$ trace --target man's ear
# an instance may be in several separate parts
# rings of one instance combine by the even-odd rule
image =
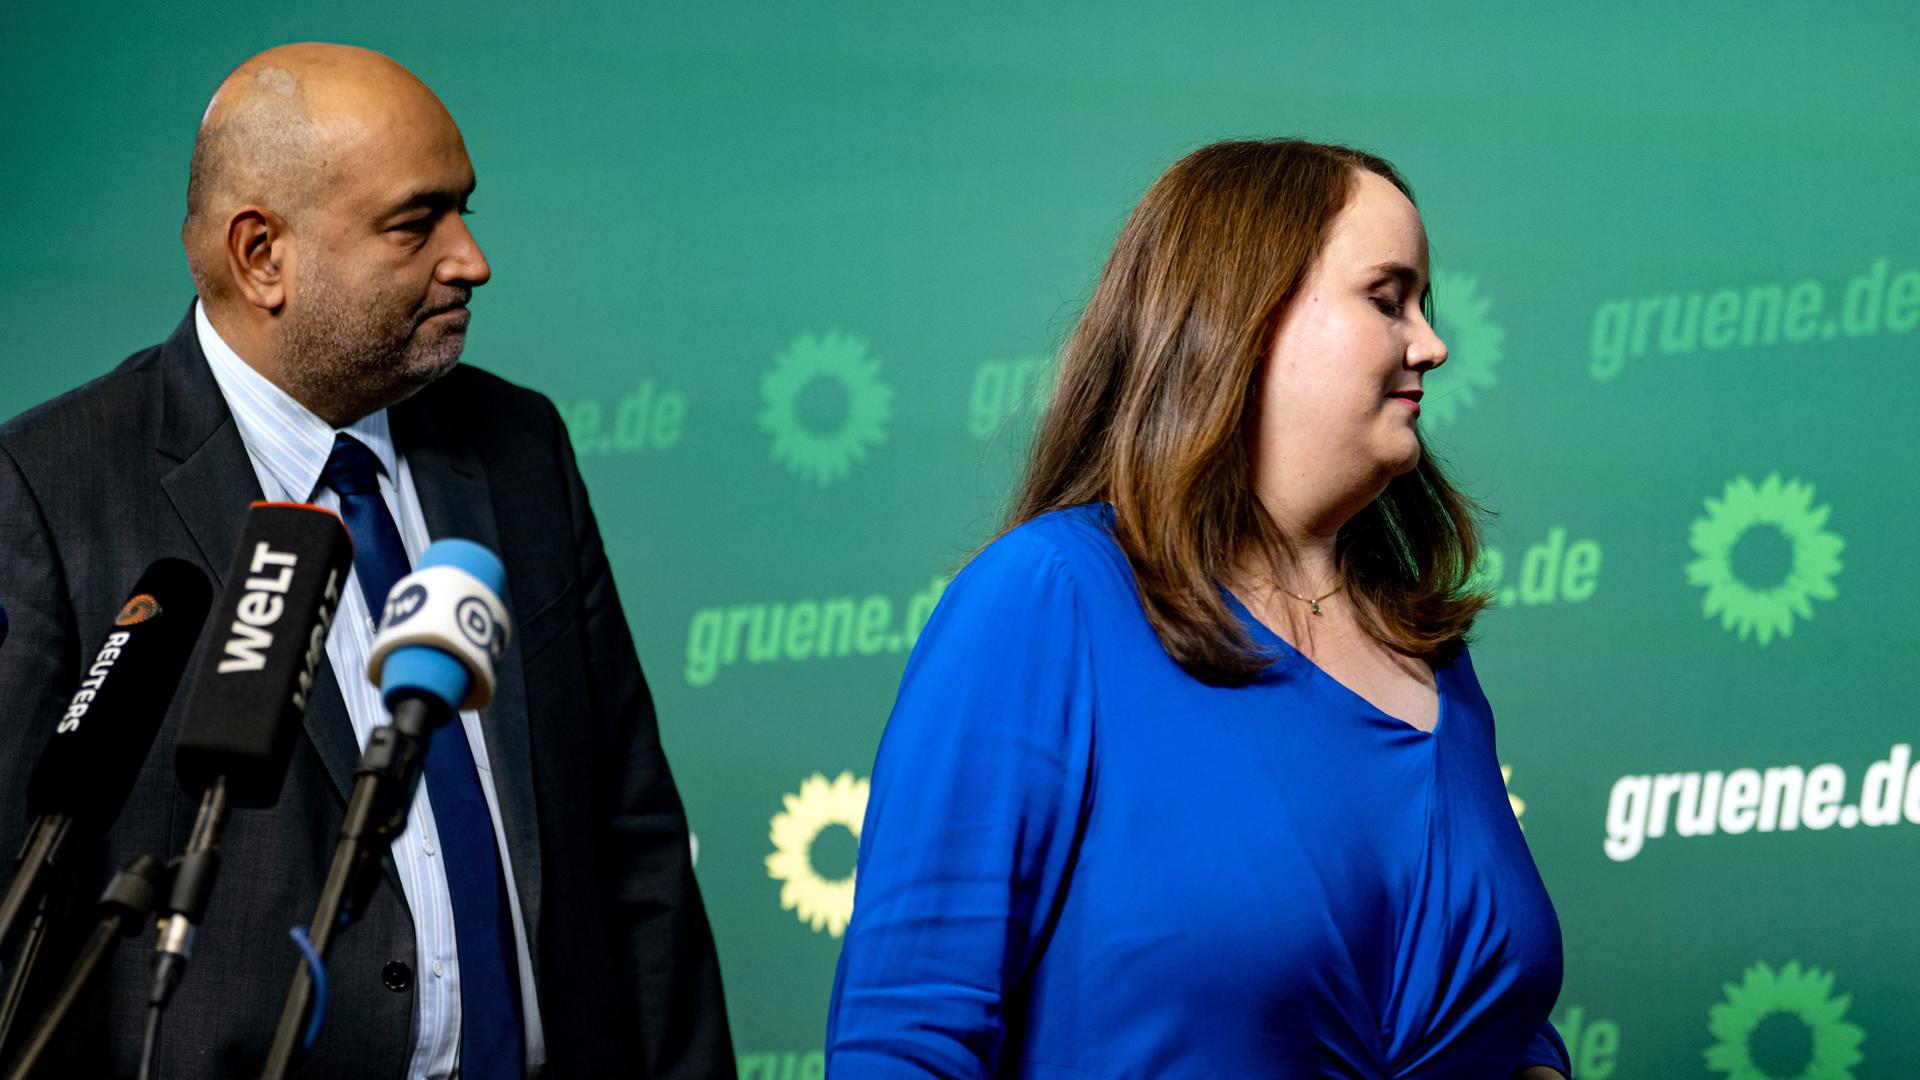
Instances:
[[[269,313],[278,313],[286,304],[293,251],[293,240],[285,220],[270,210],[254,204],[238,208],[229,219],[224,239],[224,249],[229,271],[237,292],[247,302]]]

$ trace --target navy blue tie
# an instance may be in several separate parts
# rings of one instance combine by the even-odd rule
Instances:
[[[518,1080],[523,1074],[522,1027],[516,959],[507,901],[490,814],[464,729],[457,715],[449,726],[435,733],[429,745],[424,770],[453,910],[458,957],[462,1027],[460,1073],[464,1080]],[[370,610],[377,618],[394,583],[410,571],[410,563],[397,528],[377,487],[377,459],[364,444],[341,432],[322,474],[322,482],[339,495],[341,513],[353,540],[355,572]]]

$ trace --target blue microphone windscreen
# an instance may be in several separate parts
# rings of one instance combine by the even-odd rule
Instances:
[[[404,693],[426,694],[446,704],[449,710],[456,710],[467,693],[471,676],[464,664],[450,653],[426,645],[397,648],[386,658],[381,671],[380,687],[384,701],[391,707],[398,696]]]
[[[478,580],[498,597],[504,590],[505,572],[501,560],[492,552],[480,544],[465,539],[442,539],[431,544],[424,553],[417,568],[422,569],[437,566],[452,566],[468,573]]]
[[[380,678],[381,693],[390,706],[402,692],[425,693],[444,702],[455,709],[467,695],[472,676],[463,663],[450,652],[428,645],[410,645],[395,649],[383,662]],[[449,538],[433,542],[423,554],[416,569],[421,570],[442,566],[449,566],[468,573],[497,597],[504,590],[505,572],[501,560],[486,547],[468,540]]]

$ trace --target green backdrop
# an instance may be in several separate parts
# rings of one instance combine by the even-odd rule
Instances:
[[[1423,426],[1464,482],[1498,511],[1486,568],[1504,603],[1483,621],[1475,659],[1497,711],[1511,794],[1564,926],[1567,978],[1557,1011],[1581,1077],[1907,1078],[1920,1062],[1912,904],[1920,876],[1920,775],[1911,775],[1914,565],[1913,365],[1920,305],[1917,11],[1909,4],[1561,5],[1006,4],[407,5],[344,1],[254,8],[18,3],[0,8],[0,325],[0,416],[72,387],[169,332],[191,294],[177,239],[191,138],[205,100],[228,68],[262,46],[310,37],[373,45],[420,72],[461,121],[480,179],[472,224],[496,272],[476,301],[468,360],[552,395],[572,425],[696,837],[744,1074],[769,1080],[815,1077],[868,770],[911,637],[955,563],[994,528],[1031,422],[1031,400],[1126,214],[1153,176],[1191,148],[1221,136],[1292,134],[1354,142],[1395,159],[1417,187],[1434,245],[1448,366],[1431,379]]]

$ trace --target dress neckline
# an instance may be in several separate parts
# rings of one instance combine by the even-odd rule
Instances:
[[[1436,664],[1426,661],[1434,679],[1434,690],[1437,700],[1435,721],[1432,729],[1422,728],[1389,712],[1326,671],[1252,613],[1236,594],[1223,586],[1221,592],[1231,608],[1260,643],[1275,647],[1281,652],[1268,672],[1291,662],[1304,666],[1311,675],[1320,679],[1362,706],[1375,717],[1409,733],[1428,738],[1436,737],[1447,719],[1448,697],[1444,681],[1445,672],[1452,664]]]

